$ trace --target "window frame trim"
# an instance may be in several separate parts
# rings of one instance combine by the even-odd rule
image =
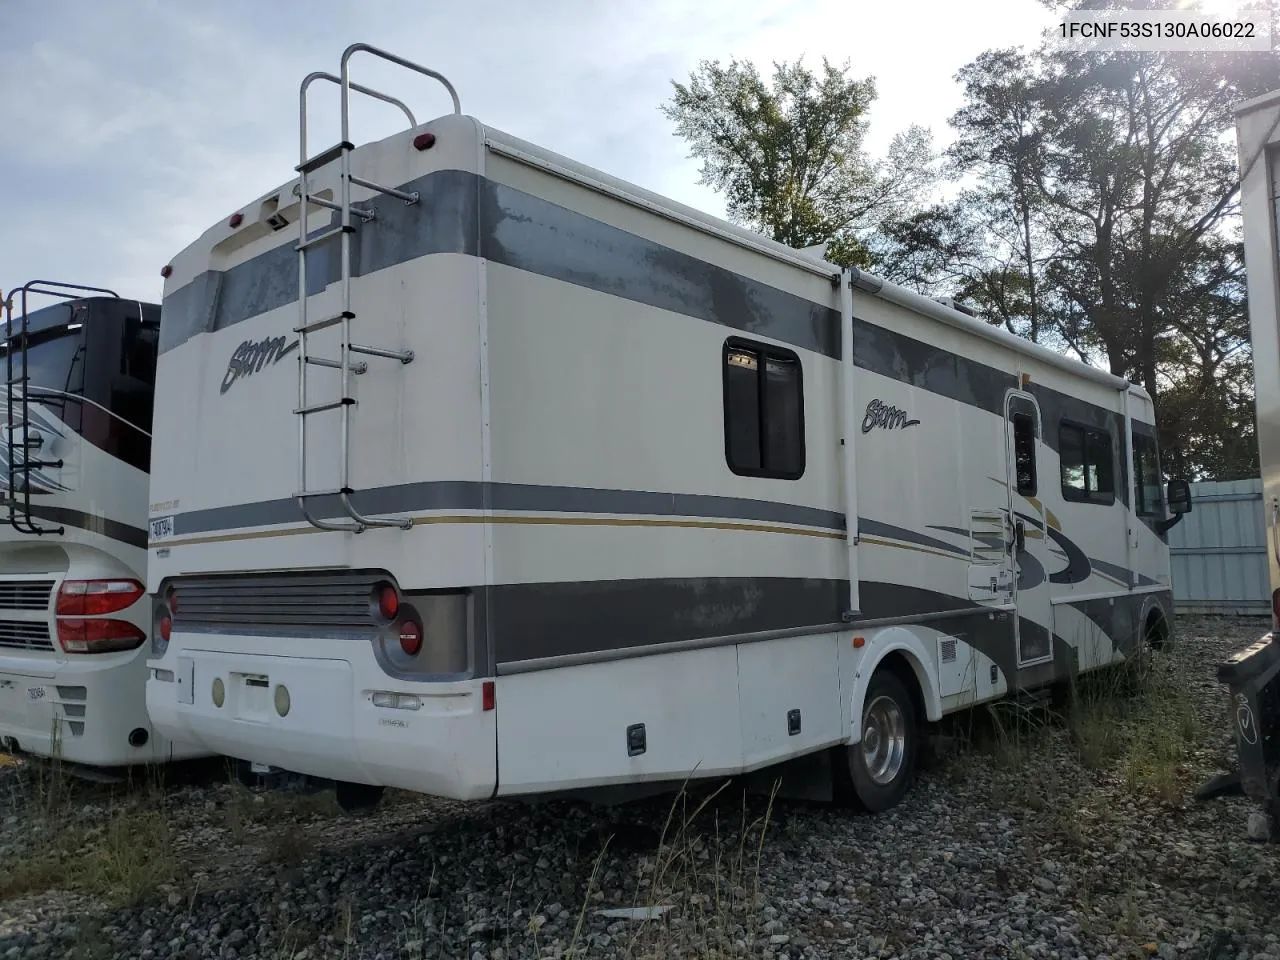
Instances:
[[[807,467],[807,437],[803,363],[798,353],[787,348],[730,335],[723,343],[720,352],[721,381],[722,385],[723,445],[725,464],[733,475],[754,478],[794,481],[802,478]],[[796,472],[780,472],[765,468],[767,427],[766,420],[767,403],[765,385],[765,367],[769,356],[796,363],[799,421],[799,463]],[[758,438],[762,467],[758,469],[738,469],[730,457],[730,416],[729,385],[727,375],[729,353],[734,349],[756,353],[760,359],[757,370],[757,406]]]
[[[1117,499],[1116,447],[1114,438],[1110,429],[1063,417],[1058,421],[1058,449],[1060,469],[1059,471],[1062,497],[1066,501],[1093,505],[1108,506],[1114,505]],[[1107,437],[1111,460],[1112,489],[1106,495],[1087,490],[1089,458],[1088,436],[1089,432],[1100,433]],[[1081,447],[1086,488],[1082,491],[1065,483],[1062,476],[1062,432],[1064,427],[1076,430],[1082,434]]]

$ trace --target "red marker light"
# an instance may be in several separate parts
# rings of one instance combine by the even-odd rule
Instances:
[[[413,145],[416,150],[420,151],[424,151],[431,148],[436,143],[436,136],[432,133],[427,132],[417,135],[413,140]]]
[[[229,225],[232,229],[238,227],[243,221],[243,214],[238,212],[230,216]]]
[[[162,277],[166,279],[172,274],[173,270],[171,265],[165,265],[160,272]]]
[[[414,656],[420,651],[422,644],[422,633],[417,624],[411,621],[406,621],[400,625],[399,636],[399,642],[404,653],[409,656]]]

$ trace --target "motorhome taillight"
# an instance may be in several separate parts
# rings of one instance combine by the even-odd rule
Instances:
[[[119,612],[134,604],[145,592],[143,585],[135,580],[104,579],[100,580],[65,580],[59,589],[54,612],[59,616],[98,616]]]
[[[378,607],[380,615],[387,620],[393,620],[399,611],[400,603],[398,594],[394,587],[385,584],[378,592]]]
[[[170,640],[172,631],[172,618],[167,612],[162,614],[159,620],[157,628],[159,634],[162,640],[166,643]]]
[[[490,711],[495,709],[495,703],[496,699],[495,690],[495,682],[491,681],[484,681],[482,685],[482,711]]]
[[[133,650],[145,643],[145,634],[141,629],[129,622],[111,619],[96,618],[60,619],[56,623],[58,640],[65,653],[101,653]]]
[[[415,622],[407,620],[400,624],[399,631],[399,641],[402,649],[406,655],[415,656],[422,648],[422,630]]]

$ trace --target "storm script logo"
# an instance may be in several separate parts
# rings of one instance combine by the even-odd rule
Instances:
[[[867,405],[862,426],[862,432],[867,433],[877,427],[888,429],[903,429],[920,423],[920,419],[908,419],[908,413],[904,410],[884,403],[878,399],[874,399]]]
[[[277,363],[299,346],[299,341],[295,340],[286,346],[286,337],[273,337],[256,341],[248,340],[241,343],[236,349],[230,359],[219,393],[225,394],[238,378],[259,372],[265,367]]]

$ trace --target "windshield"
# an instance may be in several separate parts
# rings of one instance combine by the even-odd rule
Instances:
[[[85,334],[83,309],[74,314],[71,305],[59,304],[31,314],[29,318],[26,356],[28,388],[33,397],[39,394],[41,388],[75,394],[83,393],[85,370]],[[8,351],[13,348],[12,375],[16,380],[22,376],[22,353],[17,336],[11,336],[0,347],[0,360],[5,360]]]

